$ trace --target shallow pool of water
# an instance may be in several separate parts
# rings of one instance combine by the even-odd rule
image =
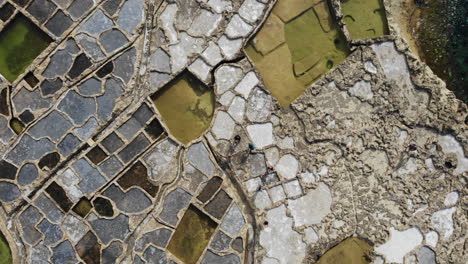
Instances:
[[[12,258],[11,251],[8,245],[7,241],[2,233],[0,231],[0,264],[11,264],[12,262]]]
[[[25,71],[25,70],[40,53],[47,48],[52,41],[50,37],[23,15],[19,14],[0,32],[0,72],[5,78],[11,82],[15,81],[17,77]]]
[[[181,260],[186,264],[195,264],[201,256],[204,250],[207,246],[211,238],[215,231],[217,224],[210,218],[193,205],[190,205],[179,224],[168,246],[168,250],[175,256]]]
[[[275,7],[265,23],[257,34],[246,48],[246,53],[260,72],[266,86],[283,107],[288,105],[299,96],[316,80],[325,73],[343,61],[349,53],[346,40],[339,30],[330,12],[326,1],[280,0]]]
[[[372,245],[366,241],[362,239],[352,237],[345,240],[341,242],[337,245],[329,250],[322,256],[319,259],[315,264],[368,264],[372,262],[369,256],[372,249]]]
[[[346,25],[352,39],[361,39],[378,37],[389,34],[387,21],[385,13],[385,9],[381,0],[342,0],[341,7]]]
[[[202,135],[208,128],[213,117],[215,100],[213,89],[205,85],[194,76],[188,72],[184,72],[155,94],[152,98],[156,106],[171,134],[184,144],[188,143]]]

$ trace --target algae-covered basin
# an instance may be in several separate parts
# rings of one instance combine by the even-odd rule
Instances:
[[[152,99],[172,135],[182,143],[187,144],[199,137],[207,130],[213,117],[215,101],[213,89],[207,86],[187,71],[186,71],[172,81],[154,95],[153,94]]]
[[[49,36],[22,14],[18,14],[0,33],[0,72],[7,80],[11,82],[15,81],[17,77],[25,71],[25,70],[40,53],[45,50],[52,41],[52,40]]]
[[[369,256],[372,249],[372,245],[368,242],[362,239],[353,237],[344,240],[334,247],[327,251],[324,255],[320,257],[316,264],[368,264],[372,262]]]
[[[7,241],[3,234],[0,231],[0,264],[11,264],[12,262],[12,255]]]
[[[386,16],[385,13],[385,9],[381,0],[341,0],[341,7],[345,23],[350,35],[351,39],[361,39],[377,37],[389,34]]]
[[[181,260],[186,264],[195,264],[201,256],[209,242],[216,229],[217,225],[213,220],[193,205],[190,205],[179,224],[167,248],[172,254]]]

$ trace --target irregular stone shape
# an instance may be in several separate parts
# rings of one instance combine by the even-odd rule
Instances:
[[[49,258],[51,254],[51,253],[48,247],[47,247],[42,244],[38,244],[40,245],[37,245],[31,249],[31,263],[48,263]]]
[[[73,243],[77,243],[86,233],[89,229],[87,225],[84,222],[70,214],[68,215],[67,215],[63,222],[61,226],[63,230],[68,236]]]
[[[257,88],[253,91],[248,103],[246,113],[247,118],[252,122],[262,122],[266,121],[269,117],[272,110],[272,100],[271,96],[261,89]]]
[[[102,173],[109,179],[110,179],[117,175],[117,174],[123,167],[122,163],[118,160],[116,156],[112,156],[106,160],[102,163],[101,163],[99,167]]]
[[[254,203],[257,208],[262,211],[263,210],[264,210],[272,205],[272,202],[267,193],[266,190],[262,190],[256,193],[254,200]]]
[[[426,244],[434,248],[436,247],[439,239],[439,234],[435,231],[431,231],[425,234],[425,238]]]
[[[87,55],[89,55],[92,59],[96,61],[105,58],[105,55],[99,45],[96,39],[86,34],[82,33],[77,35],[76,34],[75,38],[83,49]]]
[[[73,204],[72,203],[69,199],[64,189],[54,181],[45,190],[49,195],[60,207],[63,211],[68,212],[71,208]]]
[[[106,16],[100,9],[96,9],[98,10],[92,14],[80,27],[79,30],[85,32],[86,32],[97,37],[98,36],[102,33],[112,28],[114,23],[113,23],[111,19]]]
[[[370,82],[368,82],[363,80],[355,83],[354,86],[349,89],[349,93],[352,95],[357,97],[363,100],[369,100],[373,98],[373,94],[372,89]]]
[[[128,216],[122,215],[124,214],[119,214],[116,218],[112,219],[106,219],[100,218],[90,221],[92,227],[100,239],[104,244],[108,244],[111,240],[116,239],[123,240],[127,235],[130,232],[129,227],[129,221]]]
[[[247,99],[249,96],[251,91],[259,82],[259,80],[254,71],[247,73],[244,77],[237,85],[234,90],[239,93],[245,98]],[[257,98],[258,96],[260,100],[263,96],[259,93],[260,94],[255,96],[251,99],[255,100],[259,100]],[[252,104],[255,106],[259,105],[259,101],[258,103]]]
[[[208,47],[203,51],[202,55],[206,62],[212,66],[214,66],[216,65],[223,60],[223,58],[221,54],[221,51],[217,44],[215,42],[211,41],[210,43],[209,41]]]
[[[109,153],[113,153],[122,147],[124,143],[117,134],[113,132],[102,141],[101,144]]]
[[[330,208],[332,203],[332,199],[331,192],[328,186],[323,183],[319,183],[317,188],[308,192],[306,195],[294,200],[288,200],[288,207],[291,211],[291,214],[294,220],[294,227],[300,227],[306,225],[316,224],[320,224],[321,220],[330,213]]]
[[[286,198],[283,187],[280,185],[273,187],[269,190],[270,192],[271,199],[273,203],[278,203],[276,202],[282,201]]]
[[[39,168],[42,170],[49,170],[49,171],[56,167],[58,163],[59,163],[61,158],[59,154],[57,152],[54,152],[50,153],[41,158],[38,164]]]
[[[178,40],[178,34],[174,26],[174,24],[178,9],[178,7],[176,3],[171,3],[173,4],[168,4],[164,10],[159,17],[159,19],[161,22],[161,26],[166,34],[171,44],[177,42]]]
[[[34,0],[28,7],[26,10],[41,23],[45,22],[51,15],[55,10],[56,8],[55,4],[51,2],[48,0]]]
[[[72,19],[68,17],[65,13],[60,10],[55,13],[55,15],[46,23],[45,27],[57,37],[61,37],[62,35],[73,23]]]
[[[205,82],[208,82],[211,78],[211,77],[210,73],[212,68],[202,59],[201,58],[197,58],[188,68],[190,72],[191,72],[201,80]]]
[[[192,193],[192,194],[196,193],[202,182],[207,182],[208,178],[198,170],[191,165],[189,164],[185,169],[184,173],[184,177],[185,179],[189,179],[189,183],[187,187],[188,191]]]
[[[234,15],[231,20],[227,26],[226,31],[227,36],[233,39],[241,37],[246,37],[253,29],[253,27],[249,24],[244,21],[239,15]]]
[[[43,232],[45,235],[44,244],[50,246],[50,245],[54,245],[62,239],[63,235],[63,233],[58,225],[55,225],[51,223],[46,219],[44,219],[38,226],[39,230]]]
[[[286,154],[279,160],[275,167],[276,171],[278,172],[280,176],[284,177],[286,179],[292,179],[296,177],[299,167],[299,163],[295,156],[294,156],[290,154]]]
[[[106,121],[110,118],[115,106],[116,99],[120,97],[123,91],[121,83],[113,78],[106,79],[105,90],[104,95],[97,97],[98,112],[98,118],[104,121]]]
[[[152,246],[149,246],[145,251],[143,255],[143,256],[147,261],[147,263],[152,264],[160,264],[167,263],[167,259],[166,254],[163,250],[156,248]]]
[[[178,166],[177,161],[177,155],[179,147],[175,142],[169,139],[166,139],[160,143],[149,153],[144,156],[144,160],[150,169],[148,172],[148,176],[153,182],[158,183],[163,183],[170,182],[176,175]]]
[[[7,119],[0,115],[0,141],[4,143],[5,145],[14,135],[14,134],[10,128],[9,126],[9,122]]]
[[[79,85],[78,86],[79,91],[81,95],[90,96],[94,96],[100,94],[102,91],[101,82],[100,80],[93,77],[88,79],[87,80]]]
[[[83,158],[76,161],[73,165],[73,167],[78,174],[82,179],[79,186],[83,193],[90,194],[94,192],[107,182],[105,178],[100,174],[98,170],[91,166],[88,161]]]
[[[35,181],[38,177],[38,170],[36,166],[35,165],[31,163],[26,163],[20,170],[18,176],[18,183],[23,186],[26,186],[30,184]],[[0,167],[0,170],[3,174],[3,171]]]
[[[114,215],[114,211],[112,203],[108,199],[101,197],[97,197],[93,202],[94,208],[97,213],[101,216],[107,217],[111,217]]]
[[[225,231],[232,236],[236,236],[245,224],[246,223],[244,217],[237,204],[235,202],[231,207],[221,223],[221,228]]]
[[[458,191],[454,191],[447,194],[444,200],[444,205],[450,207],[448,206],[453,206],[457,203],[459,196],[459,195]]]
[[[113,184],[104,191],[103,195],[108,197],[113,200],[116,205],[118,209],[126,213],[138,213],[143,211],[151,206],[152,202],[142,191],[137,188],[130,189],[128,192],[124,193],[120,188]]]
[[[258,20],[263,13],[265,6],[266,5],[255,0],[247,0],[242,3],[242,4],[238,11],[240,16],[246,20],[247,22],[254,23]]]
[[[20,190],[19,189],[16,184],[11,183],[7,182],[0,182],[0,201],[7,203],[15,200],[19,198],[21,194]]]
[[[14,180],[16,179],[17,167],[8,162],[4,160],[1,160],[0,163],[0,179],[7,179]]]
[[[17,112],[22,112],[26,109],[30,109],[32,111],[36,111],[40,109],[49,108],[51,104],[51,99],[49,98],[43,98],[40,93],[39,89],[35,89],[35,90],[31,92],[26,89],[27,88],[22,88],[13,98],[13,103]]]
[[[123,0],[107,0],[102,6],[107,13],[112,16],[113,16],[118,9],[122,1]]]
[[[229,254],[222,256],[217,255],[212,252],[208,250],[205,255],[202,261],[201,260],[201,264],[239,264],[241,263],[240,259],[237,255],[233,254]]]
[[[453,153],[457,158],[457,166],[453,172],[456,175],[460,174],[466,171],[468,171],[468,158],[465,157],[462,145],[456,140],[454,136],[450,135],[445,135],[443,136],[439,136],[438,138],[438,142],[441,147],[443,152],[446,154]]]
[[[398,231],[392,227],[390,229],[390,237],[388,241],[374,249],[379,254],[385,257],[386,261],[394,263],[403,263],[404,256],[420,245],[423,240],[423,236],[417,227],[410,228],[402,231]]]
[[[57,77],[60,77],[66,74],[72,65],[73,61],[72,54],[75,54],[79,52],[79,48],[78,47],[73,39],[67,39],[65,48],[56,52],[51,56],[50,61],[46,69],[43,73],[43,76],[50,79]]]
[[[149,81],[150,86],[155,89],[158,88],[162,87],[162,85],[166,83],[171,77],[169,74],[156,72],[150,72]]]
[[[162,72],[169,73],[171,73],[170,61],[170,57],[169,56],[163,49],[159,48],[151,55],[150,60],[150,67],[155,70]]]
[[[60,153],[64,156],[67,156],[77,149],[81,142],[77,137],[72,134],[67,134],[63,140],[57,145],[58,148]]]
[[[280,181],[277,174],[275,173],[268,173],[270,174],[266,174],[260,177],[261,184],[264,186],[273,184]]]
[[[57,78],[53,79],[46,79],[40,86],[41,92],[43,96],[53,95],[54,94],[63,87],[63,84],[61,79]],[[54,55],[58,53],[57,51]]]
[[[287,196],[289,198],[303,194],[302,193],[302,189],[298,180],[294,180],[284,184],[284,185]]]
[[[54,223],[60,223],[60,222],[64,216],[62,212],[55,203],[50,200],[43,192],[39,197],[34,200],[34,205],[38,208],[43,212],[47,219]]]
[[[232,102],[228,110],[228,112],[238,123],[242,123],[243,119],[244,119],[245,105],[245,100],[238,96],[236,96]]]
[[[65,242],[60,243],[57,247],[53,248],[53,255],[51,259],[53,263],[57,263],[72,264],[77,262],[76,255],[76,254],[71,244],[68,240],[63,241]]]
[[[168,229],[164,228],[159,228],[159,229],[149,232],[145,233],[142,237],[138,239],[135,245],[134,250],[140,252],[150,243],[162,248],[166,247],[169,241],[169,239],[172,233],[172,231]]]
[[[181,188],[177,188],[166,196],[163,209],[159,217],[161,220],[175,227],[179,219],[177,215],[178,215],[179,211],[188,206],[192,196]]]
[[[123,251],[123,246],[121,242],[117,241],[113,241],[108,247],[102,250],[102,264],[112,264],[116,263],[116,260],[122,255]]]
[[[249,167],[251,176],[255,177],[258,176],[265,174],[267,171],[265,161],[265,155],[262,153],[256,153],[248,156],[248,162],[250,166]]]
[[[216,116],[215,121],[214,119],[212,130],[211,130],[215,137],[219,139],[228,139],[228,140],[232,138],[234,133],[235,123],[233,119],[226,112],[220,111],[219,111]]]
[[[34,227],[42,217],[42,214],[36,208],[32,206],[29,206],[20,214],[19,219],[20,224],[21,223],[23,232],[21,234],[24,239],[26,243],[28,243],[32,245],[38,243],[36,242],[42,238],[42,234]]]
[[[189,161],[193,165],[198,169],[205,174],[210,177],[213,176],[216,170],[214,164],[210,158],[210,155],[208,151],[203,142],[199,142],[191,145],[188,150],[186,156]]]
[[[97,120],[93,117],[91,117],[84,125],[78,128],[75,128],[73,131],[77,137],[81,139],[83,141],[87,141],[94,133],[98,127],[99,124],[98,124]]]
[[[419,264],[436,264],[436,255],[434,251],[433,250],[426,246],[422,247],[421,247],[418,252],[418,258]]]
[[[200,193],[197,197],[197,199],[201,201],[202,203],[206,203],[217,191],[220,187],[223,181],[222,180],[220,177],[212,177],[207,183],[203,190]]]
[[[53,143],[49,139],[45,138],[39,140],[35,140],[28,135],[24,135],[20,140],[18,144],[8,153],[6,157],[10,160],[16,165],[20,165],[26,160],[37,160],[45,154],[45,153],[50,152],[55,148]]]
[[[30,110],[26,110],[22,112],[19,116],[20,119],[23,123],[28,124],[32,122],[35,118],[33,114]]]
[[[198,15],[193,21],[188,31],[188,33],[192,36],[210,36],[218,26],[221,21],[223,17],[219,14],[215,14],[205,9],[201,9],[200,13]]]
[[[38,139],[45,137],[48,137],[55,142],[56,142],[65,135],[65,134],[72,126],[72,124],[60,114],[54,110],[49,114],[34,125],[29,131],[30,135]]]
[[[71,79],[74,79],[81,75],[83,72],[92,66],[92,64],[90,60],[86,54],[82,53],[76,57],[70,70],[68,73],[68,77]]]
[[[78,254],[83,261],[88,264],[95,264],[100,263],[100,253],[101,246],[97,239],[97,238],[92,232],[88,232],[79,242],[75,247]]]
[[[226,11],[231,12],[233,7],[232,8],[232,4],[230,0],[209,0],[208,2],[208,6],[209,6],[218,13],[223,13],[221,12]]]
[[[145,0],[127,0],[119,12],[119,16],[117,20],[117,24],[124,30],[128,33],[131,34],[143,20],[144,16]]]
[[[262,123],[264,124],[259,124],[251,125],[247,126],[247,131],[250,138],[251,138],[255,148],[262,149],[270,145],[274,144],[273,127],[271,123]]]
[[[126,121],[123,125],[118,128],[118,132],[123,135],[125,139],[130,140],[140,131],[143,126],[140,122],[138,122],[136,118],[132,117],[130,119]]]
[[[218,252],[225,252],[229,250],[231,240],[233,239],[227,235],[223,232],[222,231],[218,231],[213,238],[211,244],[210,243],[210,248]]]
[[[266,220],[268,221],[268,225],[264,229],[260,231],[260,237],[259,241],[261,246],[266,250],[266,257],[277,259],[279,263],[301,263],[305,256],[306,246],[301,237],[296,231],[292,229],[293,220],[286,215],[286,207],[282,205],[267,212]],[[290,243],[285,243],[284,241],[288,241]]]
[[[214,217],[218,219],[221,219],[231,203],[232,199],[224,190],[220,190],[210,202],[205,206],[205,210],[209,213]]]
[[[105,32],[100,35],[100,41],[107,53],[111,53],[118,49],[123,47],[128,41],[124,34],[118,30],[116,29],[112,29]]]
[[[237,54],[238,54],[242,47],[243,41],[241,38],[233,40],[230,39],[224,35],[218,40],[218,44],[225,58],[230,60],[234,59]]]
[[[78,184],[81,179],[69,168],[63,172],[58,174],[57,179],[56,177],[57,183],[59,183],[63,187],[73,203],[77,203],[83,195],[83,194],[80,189],[79,191]]]
[[[81,125],[92,115],[96,112],[96,104],[93,98],[87,98],[83,97],[74,91],[70,91],[61,102],[58,107],[62,111],[67,114],[70,118],[77,125]],[[92,95],[100,92],[100,82],[93,78],[91,78],[79,86],[80,92],[84,92],[85,95]]]
[[[238,252],[241,253],[243,253],[244,249],[243,243],[243,239],[241,237],[237,237],[231,244],[232,249],[233,249]]]
[[[216,89],[217,94],[222,94],[228,90],[232,88],[240,81],[243,76],[243,74],[242,69],[238,67],[228,66],[222,66],[215,71]]]
[[[127,84],[133,76],[135,68],[134,66],[136,55],[136,50],[137,49],[133,48],[120,55],[114,62],[114,70],[113,74],[116,76],[121,78],[125,84]]]
[[[80,1],[73,1],[73,3],[68,7],[68,11],[71,16],[76,20],[80,19],[83,15],[93,7],[94,3],[94,1],[92,0],[82,0]]]
[[[452,214],[456,211],[456,207],[440,210],[432,214],[431,219],[431,223],[439,232],[444,234],[444,240],[445,240],[449,239],[451,235],[452,235],[454,230],[453,223],[453,219]]]
[[[124,163],[127,163],[133,159],[142,152],[149,146],[150,142],[146,137],[145,135],[141,133],[140,135],[139,135],[129,144],[121,151],[120,151],[118,155]]]

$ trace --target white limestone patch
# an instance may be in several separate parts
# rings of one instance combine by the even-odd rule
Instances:
[[[456,191],[454,191],[447,194],[444,200],[444,205],[448,207],[453,206],[456,204],[459,198],[459,193]]]
[[[57,180],[57,181],[67,192],[68,197],[73,201],[71,202],[77,203],[83,195],[82,191],[79,189],[78,185],[81,180],[81,178],[76,175],[70,168],[68,168],[62,173],[58,175]]]
[[[227,26],[226,31],[227,36],[231,38],[233,38],[246,37],[253,29],[253,27],[247,23],[238,15],[234,15],[233,17]]]
[[[268,226],[261,231],[259,240],[260,244],[266,251],[266,257],[277,260],[277,263],[282,264],[301,263],[305,256],[306,246],[297,232],[292,229],[292,219],[286,215],[286,207],[282,205],[267,212],[267,216]],[[275,263],[273,262],[262,262],[265,263]]]
[[[235,91],[242,95],[243,97],[247,99],[250,94],[251,90],[259,83],[259,80],[255,73],[256,72],[250,72],[245,75],[245,77],[239,83],[235,88]]]
[[[444,240],[446,240],[450,238],[450,237],[453,233],[454,229],[453,224],[453,220],[452,216],[456,209],[457,208],[453,207],[452,208],[440,210],[431,215],[431,223],[434,227],[435,229],[444,234],[443,236]]]
[[[266,147],[275,143],[274,137],[273,134],[273,127],[271,123],[262,123],[264,124],[259,124],[251,125],[247,126],[247,130],[248,134],[252,141],[256,149],[262,149]]]
[[[155,182],[159,184],[170,182],[176,176],[177,172],[177,159],[178,145],[170,139],[166,139],[160,143],[149,153],[145,155],[144,160],[148,167],[148,177]]]
[[[227,59],[234,59],[235,55],[240,51],[242,47],[243,41],[241,38],[232,40],[233,39],[230,39],[224,35],[218,40],[218,43],[223,54]]]
[[[87,225],[79,219],[78,218],[73,216],[74,215],[68,215],[64,220],[61,226],[61,227],[68,236],[72,242],[77,243],[86,233],[89,229]]]
[[[231,12],[232,10],[232,4],[230,0],[209,0],[207,4],[212,8],[218,13],[225,11]]]
[[[220,96],[219,103],[224,106],[228,106],[231,102],[232,100],[235,96],[235,94],[230,91],[225,92],[221,97]]]
[[[231,118],[229,114],[223,111],[219,111],[216,116],[214,123],[213,122],[212,132],[217,139],[231,139],[232,137],[234,132],[235,124],[234,120]]]
[[[292,137],[288,136],[285,137],[280,139],[278,143],[278,147],[284,150],[285,149],[293,149],[294,147],[294,139]]]
[[[275,168],[279,175],[286,179],[291,179],[295,178],[299,168],[299,163],[295,156],[294,156],[290,154],[283,155],[276,165]]]
[[[279,160],[279,152],[278,148],[274,147],[267,149],[264,151],[267,163],[270,166],[275,166],[276,164]]]
[[[178,40],[178,35],[174,25],[175,20],[178,9],[177,4],[174,3],[172,4],[167,5],[165,9],[159,17],[160,21],[161,21],[161,25],[165,33],[168,38],[170,43],[176,43]]]
[[[288,207],[294,220],[294,227],[301,227],[305,225],[319,224],[324,217],[330,213],[330,209],[332,202],[332,197],[331,192],[328,186],[323,183],[319,183],[317,188],[308,192],[306,195],[294,200],[288,200]]]
[[[211,67],[202,59],[201,58],[197,58],[189,67],[189,70],[195,75],[203,81],[206,82],[208,82],[210,78]]]
[[[178,72],[184,68],[188,62],[187,54],[186,53],[180,44],[176,44],[178,45],[172,45],[169,47],[169,51],[171,60],[172,70],[174,73]]]
[[[400,174],[408,174],[413,173],[417,171],[417,166],[415,161],[414,158],[410,158],[403,167],[399,168],[397,172]]]
[[[404,256],[422,243],[423,237],[419,229],[415,227],[411,228],[401,231],[394,229],[396,228],[390,227],[390,237],[388,241],[381,245],[375,248],[376,252],[381,255],[385,257],[386,261],[393,263],[403,263]]]
[[[234,119],[236,121],[239,123],[241,123],[242,122],[244,118],[245,106],[246,103],[244,99],[238,96],[236,96],[232,102],[228,110],[228,112]]]
[[[261,179],[257,177],[249,180],[244,183],[245,187],[247,191],[247,192],[252,193],[256,191],[260,188],[261,184]]]
[[[300,195],[302,194],[302,189],[298,180],[294,180],[287,183],[285,183],[285,190],[288,198]]]
[[[223,59],[220,48],[219,48],[217,44],[211,41],[210,43],[209,41],[208,47],[203,51],[202,56],[211,66],[215,66],[216,65],[223,60]]]
[[[436,247],[439,239],[439,234],[435,231],[430,231],[426,233],[425,236],[426,245],[430,246],[434,248]]]
[[[282,186],[280,185],[273,187],[269,190],[271,197],[272,202],[275,203],[284,200],[286,197],[285,193]]]
[[[254,199],[254,203],[258,210],[262,211],[271,206],[272,204],[272,202],[266,190],[261,190],[256,194]]]
[[[305,236],[305,240],[308,245],[312,244],[318,241],[319,238],[316,232],[313,227],[309,227],[304,230]]]
[[[468,158],[465,157],[462,145],[456,140],[454,136],[450,135],[446,135],[442,136],[438,136],[438,142],[442,149],[442,150],[445,154],[452,153],[456,155],[457,159],[457,166],[455,170],[454,169],[454,174],[457,175],[463,173],[463,172],[468,171]]]
[[[369,82],[362,80],[357,82],[356,82],[353,87],[349,89],[350,94],[364,100],[369,100],[373,98],[373,94],[372,89],[370,82]]]
[[[378,71],[376,66],[374,65],[372,61],[367,61],[364,63],[364,67],[367,72],[371,73],[376,74],[377,72]]]
[[[200,13],[194,20],[188,31],[189,34],[193,36],[209,36],[215,31],[222,19],[222,15],[213,13],[205,9],[202,9]]]
[[[266,6],[263,4],[255,0],[245,0],[239,9],[239,13],[242,18],[251,23],[253,23],[257,21],[263,13],[264,10]]]
[[[243,75],[242,69],[238,67],[228,66],[230,65],[224,65],[219,68],[215,71],[215,75],[216,85],[215,84],[217,94],[222,94],[228,90],[232,88],[239,82]]]

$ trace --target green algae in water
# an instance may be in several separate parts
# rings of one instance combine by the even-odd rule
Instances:
[[[377,37],[390,34],[389,33],[387,21],[385,13],[385,9],[381,0],[342,0],[341,7],[346,25],[352,39],[361,39]]]
[[[244,50],[259,71],[267,87],[283,107],[287,106],[305,91],[311,84],[325,73],[343,61],[349,53],[346,40],[338,28],[330,12],[326,1],[316,3],[309,0],[309,9],[302,5],[307,2],[298,2],[301,6],[291,9],[288,14],[280,9],[289,0],[280,0],[266,22],[249,45]],[[288,17],[288,21],[281,21],[281,17]],[[291,14],[291,10],[296,10],[298,14]],[[268,33],[272,30],[276,31],[275,34]]]
[[[315,264],[367,264],[371,263],[371,258],[370,260],[369,255],[372,249],[372,245],[365,240],[353,237],[346,239],[328,251],[322,256],[319,259]]]
[[[187,144],[202,135],[208,128],[212,119],[214,111],[215,99],[213,90],[205,85],[190,73],[186,71],[168,84],[161,90],[151,97],[172,135],[178,139],[182,143]]]
[[[186,264],[195,264],[203,253],[216,229],[217,225],[214,221],[194,206],[190,205],[179,224],[167,248],[172,254],[181,260]]]
[[[15,81],[17,77],[25,71],[25,70],[40,53],[48,47],[52,39],[23,15],[19,14],[0,32],[0,72],[7,80],[11,82]]]
[[[12,258],[11,250],[10,249],[7,241],[4,235],[0,232],[0,264],[9,264],[13,263]]]
[[[10,125],[14,132],[18,135],[24,131],[25,127],[25,126],[20,120],[16,118],[12,118],[10,122]]]

